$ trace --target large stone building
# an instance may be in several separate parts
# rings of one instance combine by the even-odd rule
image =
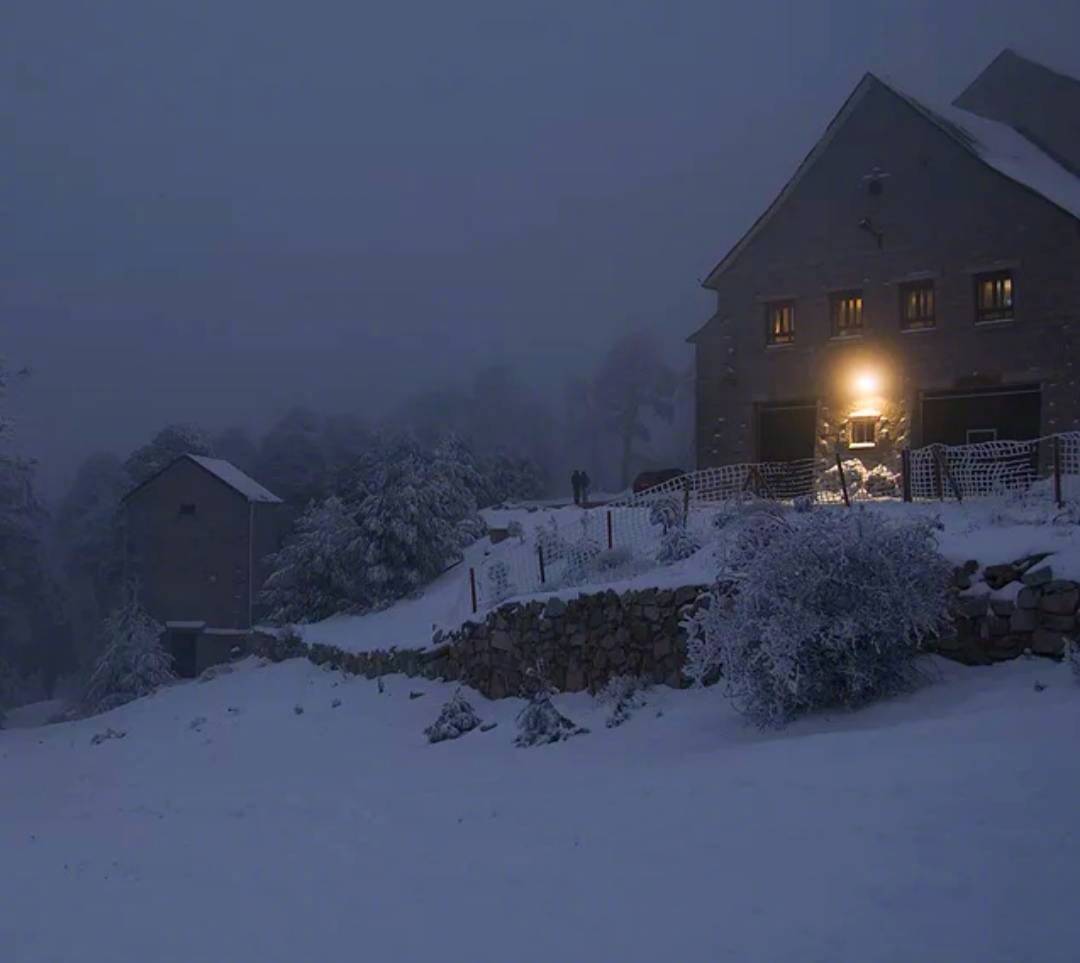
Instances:
[[[194,455],[182,455],[125,496],[125,539],[128,573],[137,579],[140,597],[148,613],[166,627],[166,639],[179,675],[194,675],[210,664],[224,660],[234,646],[245,642],[259,614],[257,595],[266,577],[265,557],[279,547],[282,532],[281,499],[227,461]]]
[[[897,462],[899,448],[939,442],[953,444],[993,439],[1032,438],[1080,426],[1080,83],[1006,51],[947,108],[932,109],[870,74],[863,78],[783,190],[703,283],[716,293],[716,313],[691,338],[696,350],[698,463],[701,467],[743,461],[775,461],[857,455],[869,464]]]

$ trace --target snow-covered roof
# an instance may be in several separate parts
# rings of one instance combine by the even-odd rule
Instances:
[[[1037,193],[1080,220],[1080,179],[1065,168],[1012,127],[977,115],[954,106],[930,107],[893,87],[889,88],[911,104],[982,161],[1005,176]]]
[[[704,285],[710,287],[763,227],[796,187],[803,175],[822,152],[871,87],[877,84],[890,91],[978,159],[1004,176],[1041,196],[1072,216],[1080,219],[1080,179],[1008,125],[987,119],[954,106],[931,107],[871,73],[867,73],[849,96],[826,130],[773,201],[706,277]]]
[[[197,455],[189,454],[186,456],[253,502],[280,503],[281,499],[231,463],[226,460]]]

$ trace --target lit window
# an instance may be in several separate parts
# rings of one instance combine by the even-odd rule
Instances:
[[[767,343],[772,344],[791,344],[794,339],[794,303],[790,301],[769,303],[766,308],[767,334]]]
[[[999,271],[991,273],[977,275],[975,279],[976,307],[976,322],[983,322],[1013,319],[1013,279],[1010,271]]]
[[[837,292],[831,296],[831,307],[832,333],[833,337],[843,337],[861,334],[863,330],[863,297],[861,291]]]
[[[901,325],[904,330],[914,330],[934,327],[936,322],[935,313],[935,291],[933,281],[920,281],[911,283],[901,284],[900,289]]]
[[[196,513],[196,505],[192,503],[182,503],[179,508],[179,515],[184,516],[194,516]]]
[[[876,431],[878,419],[876,415],[866,415],[862,416],[853,416],[849,423],[849,448],[867,448],[876,446]]]

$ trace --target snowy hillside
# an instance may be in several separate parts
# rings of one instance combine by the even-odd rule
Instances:
[[[1080,794],[1074,739],[1080,728],[1080,691],[1063,664],[1023,659],[984,670],[933,661],[939,681],[913,695],[852,715],[805,719],[779,734],[760,735],[739,722],[716,692],[657,689],[627,725],[606,730],[603,713],[589,696],[558,697],[559,708],[592,732],[557,746],[519,750],[512,745],[518,700],[471,700],[494,730],[431,746],[421,736],[452,687],[396,677],[377,683],[317,669],[303,660],[259,668],[253,660],[212,682],[180,684],[103,716],[61,725],[0,731],[0,958],[7,963],[189,963],[193,961],[608,961],[949,961],[1066,963],[1080,944],[1080,840],[1075,803]],[[124,737],[90,742],[110,728]]]

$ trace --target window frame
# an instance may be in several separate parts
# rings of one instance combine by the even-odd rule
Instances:
[[[901,282],[898,287],[899,295],[900,327],[904,331],[920,331],[932,329],[937,327],[936,310],[936,285],[933,278]],[[919,314],[916,318],[908,315],[908,295],[913,293],[917,295],[929,292],[930,308],[929,314]]]
[[[1015,317],[1015,294],[1016,290],[1015,273],[1010,267],[996,270],[976,273],[973,277],[975,323],[979,325],[1013,321]],[[988,308],[983,306],[981,299],[982,285],[995,282],[1008,281],[1007,307],[997,304],[998,298],[995,290],[994,305]],[[1000,299],[1004,303],[1004,293]]]
[[[866,331],[865,314],[865,297],[863,289],[856,289],[852,288],[830,292],[829,299],[829,310],[831,339],[847,339],[861,336]],[[858,314],[859,322],[858,327],[847,327],[841,328],[838,324],[838,317],[840,313],[840,305],[858,299]]]
[[[851,415],[848,422],[848,449],[868,449],[877,447],[877,431],[879,415]],[[869,440],[857,440],[857,428],[865,428],[869,430]]]
[[[795,327],[796,315],[794,299],[779,299],[766,302],[765,310],[766,346],[787,346],[793,344],[795,340]],[[774,322],[775,312],[780,312],[786,310],[788,313],[788,329],[786,338],[775,333]]]

